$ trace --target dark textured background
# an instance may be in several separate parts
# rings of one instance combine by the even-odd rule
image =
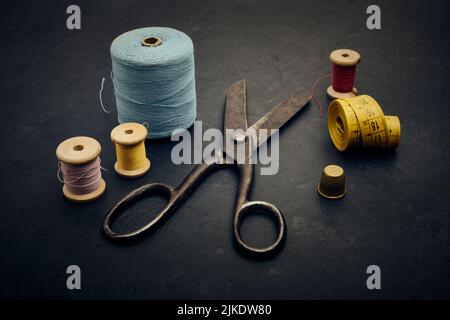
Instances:
[[[367,1],[112,1],[75,1],[82,8],[82,31],[68,31],[65,26],[67,1],[2,1],[0,7],[2,26],[0,33],[2,171],[0,239],[1,247],[0,298],[158,298],[253,298],[257,299],[340,298],[450,298],[449,127],[449,19],[445,1],[377,1],[382,10],[382,31],[370,31],[365,27]],[[112,40],[125,31],[144,26],[168,26],[184,31],[193,39],[195,49],[198,107],[198,118],[205,128],[222,128],[224,99],[228,86],[242,78],[248,79],[248,117],[251,124],[300,85],[310,87],[313,81],[330,70],[329,53],[336,48],[349,47],[361,52],[362,62],[358,68],[358,90],[376,97],[386,113],[400,115],[402,127],[401,145],[397,151],[376,156],[359,153],[340,153],[333,146],[327,132],[326,120],[318,118],[318,111],[313,104],[280,133],[280,171],[276,176],[255,176],[252,198],[270,201],[282,210],[287,221],[288,235],[286,246],[278,257],[266,261],[251,261],[240,256],[233,248],[231,226],[238,177],[233,170],[220,171],[209,177],[170,220],[135,245],[117,246],[102,237],[101,223],[108,209],[130,190],[147,182],[158,181],[176,184],[192,169],[191,165],[176,166],[171,163],[170,152],[174,144],[169,141],[149,141],[146,146],[153,167],[145,177],[130,181],[119,178],[112,169],[116,156],[108,135],[116,123],[111,82],[106,83],[105,102],[114,111],[106,116],[100,109],[98,94],[101,78],[108,78],[111,67],[109,47]],[[56,174],[55,148],[62,140],[75,135],[89,135],[101,142],[107,193],[96,202],[82,205],[72,204],[64,199]],[[315,189],[323,166],[330,163],[342,165],[347,172],[348,194],[341,202],[326,201],[318,196]],[[136,205],[134,212],[121,219],[129,228],[145,221],[163,200],[153,199]],[[246,222],[246,236],[259,243],[273,232],[271,223],[259,217]],[[67,291],[65,268],[76,263],[82,268],[82,291]],[[382,291],[367,291],[365,268],[375,263],[382,268]],[[328,104],[323,83],[318,90],[322,103]]]

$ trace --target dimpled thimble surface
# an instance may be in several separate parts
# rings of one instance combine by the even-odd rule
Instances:
[[[322,196],[328,199],[337,199],[341,198],[345,195],[346,191],[345,182],[345,176],[343,168],[339,166],[335,165],[329,165],[324,168],[318,188],[318,193]]]

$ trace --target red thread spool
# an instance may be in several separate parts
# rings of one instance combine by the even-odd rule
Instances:
[[[356,96],[357,90],[354,86],[356,75],[356,66],[360,61],[360,55],[358,52],[348,49],[339,49],[334,51],[330,55],[330,59],[333,64],[332,81],[332,85],[328,87],[327,92],[328,96],[333,99],[342,98],[347,98]]]

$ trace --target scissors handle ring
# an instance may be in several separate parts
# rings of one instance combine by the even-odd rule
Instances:
[[[279,249],[283,243],[286,235],[286,231],[285,222],[283,216],[279,210],[273,205],[267,202],[263,201],[250,201],[237,208],[234,220],[234,234],[236,243],[239,249],[243,250],[245,253],[257,256],[261,256],[268,255],[273,253]],[[241,236],[240,230],[242,221],[244,216],[248,213],[257,210],[261,210],[269,213],[276,223],[278,228],[278,235],[276,240],[270,245],[266,247],[260,248],[252,247],[244,242]]]
[[[159,222],[174,209],[176,204],[174,200],[176,193],[172,187],[163,183],[151,183],[138,188],[130,193],[113,207],[108,213],[104,220],[103,229],[107,236],[114,239],[125,238],[133,238],[143,233]],[[156,193],[162,194],[168,197],[168,202],[164,209],[148,223],[142,227],[126,233],[122,233],[114,232],[111,228],[112,220],[116,218],[130,205],[146,195],[150,195]]]

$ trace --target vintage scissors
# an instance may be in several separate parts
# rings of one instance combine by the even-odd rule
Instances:
[[[164,183],[152,183],[139,187],[120,200],[109,212],[105,218],[103,225],[104,232],[108,237],[116,239],[133,238],[154,227],[165,218],[175,211],[208,174],[215,169],[225,167],[230,164],[238,167],[240,174],[240,181],[234,213],[233,229],[235,242],[243,252],[259,256],[269,254],[281,247],[286,233],[285,221],[280,211],[273,205],[264,201],[249,201],[248,198],[253,178],[254,164],[251,164],[247,157],[242,161],[237,161],[236,156],[224,151],[236,147],[229,144],[244,143],[248,149],[250,143],[246,136],[247,132],[255,133],[253,143],[253,150],[262,145],[273,132],[281,127],[311,100],[310,92],[303,88],[297,90],[249,128],[247,124],[246,107],[246,80],[241,80],[233,85],[228,91],[226,100],[224,122],[224,133],[231,129],[242,134],[234,135],[229,139],[227,134],[224,134],[224,150],[223,155],[229,160],[232,156],[232,161],[223,162],[223,157],[217,157],[217,160],[197,165],[178,187],[174,188]],[[168,197],[168,203],[152,220],[142,227],[127,233],[115,233],[110,226],[111,221],[131,204],[147,194],[162,193]],[[243,241],[240,231],[241,222],[244,215],[255,210],[261,210],[268,213],[273,218],[277,225],[278,233],[276,240],[270,246],[259,248],[250,246]],[[262,139],[259,135],[260,129],[267,129],[267,135]]]

